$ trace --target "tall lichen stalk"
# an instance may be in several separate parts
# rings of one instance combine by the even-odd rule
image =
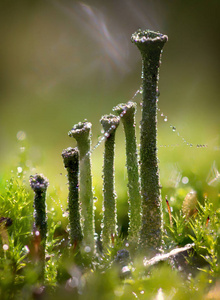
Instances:
[[[29,179],[30,185],[33,190],[35,194],[34,199],[34,217],[35,221],[34,226],[34,232],[37,237],[39,237],[40,243],[38,251],[35,254],[38,265],[40,268],[40,279],[42,280],[44,279],[45,259],[45,250],[46,244],[47,230],[47,226],[46,203],[46,191],[49,184],[48,180],[41,174],[40,174],[30,176],[30,181]]]
[[[161,247],[162,237],[162,213],[160,191],[159,176],[157,152],[157,103],[158,91],[159,69],[162,50],[165,43],[169,38],[165,35],[151,31],[143,31],[139,30],[132,35],[131,39],[137,46],[141,53],[142,59],[142,87],[143,91],[142,98],[142,116],[141,125],[140,158],[141,193],[142,197],[142,225],[140,237],[140,242],[143,250],[154,251]]]
[[[123,124],[125,134],[126,148],[126,163],[128,178],[128,186],[129,208],[129,227],[128,231],[129,235],[129,244],[134,247],[137,247],[139,239],[139,235],[141,227],[141,205],[140,184],[139,180],[138,157],[137,144],[135,128],[135,123],[136,103],[132,102],[123,103],[113,108],[113,111],[117,113],[120,117]]]
[[[79,166],[80,172],[79,189],[80,187],[79,193],[81,204],[82,210],[82,214],[83,234],[84,238],[83,240],[84,244],[90,247],[91,251],[93,254],[95,245],[94,238],[95,229],[94,228],[94,219],[93,196],[92,185],[91,162],[91,128],[92,124],[88,122],[79,123],[74,125],[72,129],[68,134],[76,139],[79,152]]]
[[[104,198],[103,207],[103,227],[101,235],[102,237],[102,242],[104,253],[111,244],[111,239],[117,232],[117,227],[116,204],[116,197],[114,185],[115,184],[114,175],[114,161],[115,139],[115,132],[119,124],[120,118],[113,115],[104,115],[100,121],[103,127],[105,134],[105,147],[104,154],[103,177],[103,194]]]
[[[78,190],[79,184],[78,180],[79,162],[79,158],[78,149],[76,148],[68,148],[64,150],[63,149],[62,155],[64,163],[65,168],[67,169],[68,179],[69,190],[68,199],[69,217],[70,231],[70,239],[73,246],[76,247],[81,241],[83,237],[82,234],[81,224],[80,220],[81,218],[80,213],[79,194]]]

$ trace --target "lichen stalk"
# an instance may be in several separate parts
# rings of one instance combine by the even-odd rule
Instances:
[[[128,231],[129,235],[129,241],[130,245],[137,246],[141,227],[141,206],[140,183],[139,178],[138,159],[137,144],[135,128],[136,103],[129,101],[131,102],[120,104],[113,108],[113,111],[119,115],[122,121],[124,129],[125,134],[126,150],[126,163],[128,178],[128,186],[129,208],[129,227]]]
[[[157,101],[158,89],[159,71],[162,49],[168,38],[167,36],[159,33],[147,30],[145,31],[138,30],[131,37],[132,42],[136,44],[141,53],[142,59],[142,87],[143,91],[142,98],[142,115],[141,126],[140,149],[140,168],[141,184],[142,206],[142,224],[140,240],[143,250],[156,251],[161,247],[162,237],[162,215],[160,191],[159,176],[157,153]]]
[[[83,237],[82,232],[80,220],[81,219],[80,214],[79,191],[78,193],[79,184],[78,180],[79,162],[79,157],[78,150],[79,149],[70,147],[64,150],[63,150],[62,154],[64,165],[67,170],[68,182],[69,187],[68,202],[69,215],[70,233],[70,238],[71,244],[75,246],[79,244],[82,240]]]
[[[47,235],[47,226],[46,205],[46,191],[49,184],[49,183],[46,177],[45,177],[41,174],[37,174],[35,175],[31,175],[29,180],[31,188],[32,188],[35,194],[34,199],[34,217],[35,221],[34,225],[35,235],[37,231],[38,232],[40,233],[40,241],[41,241],[38,255],[40,262],[39,262],[41,266],[40,276],[43,280],[44,276],[45,256],[46,237]]]
[[[117,227],[116,204],[116,200],[114,172],[114,163],[115,141],[115,133],[120,121],[120,118],[116,116],[109,114],[111,115],[104,115],[100,121],[103,127],[105,136],[104,156],[103,175],[103,195],[104,199],[103,204],[103,226],[101,235],[102,239],[102,243],[104,252],[111,244],[111,237],[117,233]]]
[[[75,138],[77,142],[77,146],[79,153],[79,174],[80,172],[79,181],[79,196],[81,204],[82,213],[82,217],[83,239],[84,244],[90,247],[91,251],[93,254],[95,245],[94,238],[95,229],[94,224],[94,219],[93,196],[92,185],[91,162],[91,128],[92,124],[89,122],[81,122],[73,126],[72,130],[68,133],[70,137]]]

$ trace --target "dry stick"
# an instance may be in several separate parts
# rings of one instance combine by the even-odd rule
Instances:
[[[168,199],[167,200],[167,195],[166,197],[166,201],[168,212],[170,224],[171,229],[173,226],[172,215],[171,210]]]
[[[34,199],[34,214],[35,222],[34,226],[36,231],[39,231],[41,241],[39,257],[40,261],[39,263],[41,268],[40,276],[42,280],[44,279],[45,259],[45,249],[46,243],[47,227],[46,206],[45,200],[46,198],[46,191],[49,184],[48,180],[41,174],[35,174],[37,175],[30,176],[30,180],[29,180],[31,188],[32,188],[35,194]]]
[[[62,155],[64,163],[64,165],[67,170],[68,176],[69,189],[68,200],[69,215],[70,229],[70,240],[72,244],[72,245],[76,246],[82,239],[83,238],[82,233],[80,221],[80,206],[79,204],[78,181],[79,157],[78,150],[79,149],[70,147],[64,150],[63,149]]]
[[[132,42],[136,44],[141,53],[142,59],[142,86],[143,90],[142,99],[143,100],[142,107],[141,135],[140,148],[140,172],[141,178],[142,210],[142,226],[140,240],[141,245],[143,250],[152,251],[156,251],[161,247],[162,237],[162,213],[160,192],[159,177],[157,153],[157,100],[158,90],[159,68],[162,50],[165,43],[169,38],[165,35],[151,31],[143,31],[139,30],[131,36]]]
[[[73,126],[72,130],[68,133],[70,137],[74,137],[76,139],[79,152],[79,156],[80,182],[80,188],[79,192],[82,208],[82,212],[83,234],[84,238],[83,242],[90,247],[90,253],[93,254],[95,245],[94,238],[94,232],[95,234],[94,225],[94,219],[93,196],[92,186],[91,163],[91,157],[90,153],[91,143],[91,128],[92,124],[88,122],[81,122]]]
[[[106,136],[105,145],[104,157],[103,176],[103,193],[104,197],[103,210],[104,210],[103,215],[103,227],[101,237],[102,235],[102,242],[104,253],[111,244],[111,237],[116,234],[117,230],[116,204],[116,196],[114,186],[114,159],[115,137],[115,131],[119,124],[120,118],[113,115],[104,115],[100,121],[102,125],[105,132],[105,138]]]
[[[137,145],[135,129],[135,123],[136,103],[132,102],[129,102],[125,104],[120,104],[112,109],[117,113],[120,117],[122,121],[124,129],[125,134],[126,146],[126,162],[128,178],[128,185],[129,207],[129,243],[135,247],[138,243],[141,226],[141,202],[140,187],[138,166],[138,162]]]

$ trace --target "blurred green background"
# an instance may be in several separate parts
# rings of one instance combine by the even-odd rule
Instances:
[[[183,188],[186,192],[192,188],[207,193],[214,198],[218,197],[220,180],[218,170],[220,168],[219,113],[220,104],[219,93],[220,0],[182,0],[170,1],[166,0],[144,1],[133,0],[89,1],[58,0],[38,1],[0,1],[0,33],[1,37],[0,58],[0,139],[1,143],[0,156],[0,165],[1,173],[20,163],[24,160],[29,173],[42,172],[49,178],[51,190],[55,185],[59,195],[66,195],[67,191],[65,174],[60,153],[64,148],[75,145],[75,141],[66,135],[73,125],[85,119],[93,123],[93,146],[95,146],[101,133],[100,118],[103,114],[110,113],[113,106],[121,102],[127,102],[141,86],[141,59],[139,51],[130,41],[131,34],[139,28],[159,31],[168,35],[169,40],[164,49],[160,74],[159,88],[160,92],[158,123],[158,146],[162,192],[171,196]],[[123,129],[119,127],[116,142],[116,190],[119,199],[126,199],[126,176]],[[101,207],[101,180],[103,143],[92,154],[95,194],[100,198],[97,205]],[[140,105],[138,105],[137,126],[140,121]],[[134,100],[140,103],[142,96],[138,95]],[[159,115],[167,116],[167,122]],[[176,131],[172,131],[172,126],[176,126]],[[192,143],[192,148],[187,143]]]

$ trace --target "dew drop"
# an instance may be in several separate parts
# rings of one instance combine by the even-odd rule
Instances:
[[[124,266],[121,271],[123,272],[121,273],[130,273],[130,270],[128,266]]]
[[[18,140],[22,141],[26,139],[26,133],[23,131],[18,131],[16,136]]]
[[[185,176],[182,178],[182,183],[184,184],[188,184],[189,180],[189,178]]]
[[[25,151],[25,147],[20,147],[20,152],[23,153]]]
[[[85,249],[86,254],[87,253],[91,252],[91,248],[89,246],[85,246],[84,251]]]
[[[19,174],[22,173],[23,170],[22,167],[17,167],[17,171]]]
[[[23,248],[23,251],[26,253],[24,254],[28,254],[30,251],[28,246],[26,244]]]
[[[9,246],[6,244],[3,245],[3,250],[6,251],[9,249]]]
[[[64,211],[62,215],[64,218],[68,217],[68,212],[66,211]]]

